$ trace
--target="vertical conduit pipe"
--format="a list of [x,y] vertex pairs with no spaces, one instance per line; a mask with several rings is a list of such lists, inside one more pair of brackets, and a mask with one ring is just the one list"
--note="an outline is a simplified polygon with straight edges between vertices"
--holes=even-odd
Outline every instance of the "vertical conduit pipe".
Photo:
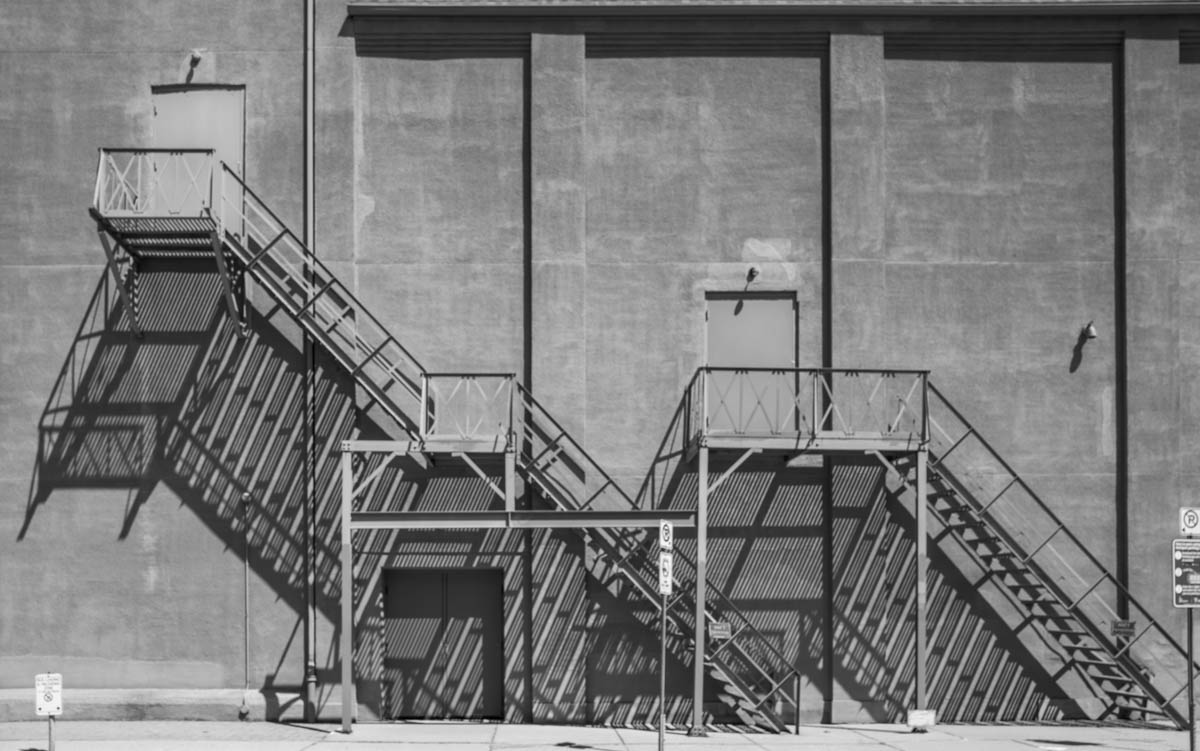
[[[305,375],[307,428],[306,432],[306,453],[308,464],[305,504],[306,530],[306,596],[307,604],[305,620],[304,719],[309,723],[317,720],[316,661],[316,552],[315,441],[315,399],[313,379],[315,371],[315,355],[311,339],[305,335],[307,366]],[[304,30],[305,36],[304,59],[304,246],[314,253],[314,220],[315,208],[314,171],[315,135],[314,96],[315,0],[304,0]]]

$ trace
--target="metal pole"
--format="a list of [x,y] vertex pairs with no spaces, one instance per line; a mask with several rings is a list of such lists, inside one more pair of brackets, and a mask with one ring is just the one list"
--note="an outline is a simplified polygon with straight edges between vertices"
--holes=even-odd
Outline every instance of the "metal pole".
[[341,598],[342,732],[350,735],[353,709],[353,651],[352,628],[353,612],[352,537],[350,525],[351,509],[353,498],[353,477],[352,454],[344,445],[341,460],[342,482],[341,534],[342,549],[341,554],[342,578]]
[[244,492],[241,497],[243,516],[244,550],[243,580],[244,598],[244,685],[241,712],[243,717],[249,714],[247,699],[250,685],[250,576],[249,572],[250,568],[250,506],[252,498],[250,493]]
[[1196,742],[1197,730],[1195,714],[1194,691],[1193,631],[1194,627],[1193,618],[1193,607],[1187,607],[1187,636],[1188,688],[1187,692],[1188,700],[1189,746],[1189,751],[1196,751]]
[[923,448],[917,452],[917,489],[915,502],[916,506],[917,535],[916,618],[916,709],[926,709],[927,695],[927,513],[926,507],[927,491],[927,450]]
[[48,751],[55,751],[55,719],[54,715],[48,715]]
[[706,621],[705,615],[707,555],[707,524],[709,451],[706,445],[699,449],[699,487],[696,526],[697,551],[696,556],[696,576],[694,641],[695,645],[694,654],[693,714],[691,727],[688,732],[688,737],[704,737],[703,712],[703,701],[705,638]]
[[799,714],[801,686],[800,685],[800,676],[798,672],[794,675],[794,692],[793,696],[795,711],[795,716],[794,720],[795,724],[795,734],[799,736]]
[[666,683],[666,621],[667,599],[666,594],[661,594],[660,623],[660,713],[658,727],[658,751],[664,751],[665,739],[665,720],[666,716],[665,707]]

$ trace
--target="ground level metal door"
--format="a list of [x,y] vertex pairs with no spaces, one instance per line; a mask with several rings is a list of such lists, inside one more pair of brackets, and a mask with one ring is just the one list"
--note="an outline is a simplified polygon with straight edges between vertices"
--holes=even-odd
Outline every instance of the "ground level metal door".
[[[796,366],[796,299],[793,293],[759,292],[714,292],[707,295],[706,325],[707,363],[710,367],[747,369],[770,368],[791,369]],[[794,429],[795,374],[789,372],[734,372],[719,370],[711,373],[707,383],[709,430],[714,432],[754,435],[788,432]]]
[[385,713],[390,719],[503,719],[503,575],[500,569],[391,569],[384,571],[384,649],[383,682]]

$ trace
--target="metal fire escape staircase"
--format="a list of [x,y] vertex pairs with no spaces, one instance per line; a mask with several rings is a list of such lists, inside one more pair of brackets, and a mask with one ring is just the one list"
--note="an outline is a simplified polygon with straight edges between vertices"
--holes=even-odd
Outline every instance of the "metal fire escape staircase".
[[[927,506],[941,529],[939,537],[952,539],[979,575],[978,586],[991,585],[1010,606],[1009,626],[1025,638],[1031,638],[1060,657],[1063,666],[1055,678],[1065,685],[1072,677],[1091,697],[1093,720],[1122,719],[1151,722],[1166,720],[1181,728],[1186,726],[1187,653],[978,432],[931,383],[929,390],[930,433]],[[897,458],[876,454],[900,480],[902,489],[912,492],[914,467],[910,457]]]
[[[704,368],[688,388],[689,451],[732,450],[742,452],[718,483],[750,456],[762,451],[874,453],[911,490],[915,451],[929,451],[928,506],[943,536],[953,540],[1022,616],[1013,629],[1031,629],[1064,660],[1102,706],[1096,717],[1164,718],[1183,726],[1186,677],[1185,651],[1116,580],[928,381],[923,373],[889,371],[771,370]],[[406,434],[416,452],[466,454],[485,451],[512,454],[517,471],[553,505],[566,510],[622,511],[637,505],[511,374],[440,374],[428,372],[230,169],[215,163],[211,151],[101,150],[92,215],[133,331],[139,335],[136,268],[140,260],[158,257],[212,257],[223,280],[225,301],[233,318],[242,320],[242,277],[248,274],[343,365],[357,383]],[[746,723],[777,731],[784,729],[782,709],[795,706],[796,669],[709,580],[703,611],[706,623],[729,623],[732,638],[705,641],[706,674],[719,685],[719,697]],[[601,555],[593,573],[607,586],[638,595],[656,617],[660,608],[653,562],[654,541],[644,533],[598,528],[587,533]],[[668,611],[674,652],[685,659],[696,624],[690,586]],[[1133,636],[1113,636],[1112,622],[1134,620]],[[677,572],[695,576],[696,564],[676,551]]]
[[[416,456],[453,452],[483,474],[467,455],[471,452],[513,453],[516,470],[552,504],[566,510],[622,511],[638,506],[523,386],[509,374],[441,374],[428,372],[232,170],[204,150],[101,149],[92,214],[133,331],[138,335],[137,264],[145,258],[212,257],[223,280],[226,304],[235,320],[243,321],[242,276],[249,275],[348,371],[355,381],[406,434]],[[706,646],[706,672],[719,686],[719,696],[744,722],[774,731],[784,730],[784,722],[774,708],[788,681],[797,675],[793,667],[726,599],[726,609],[705,608],[705,620],[733,622],[738,638]],[[645,533],[599,528],[586,532],[602,560],[593,571],[604,585],[637,595],[657,620],[660,604],[653,539]],[[694,630],[694,600],[667,607],[675,656],[686,661]],[[695,565],[677,552],[678,569],[695,571]],[[710,601],[724,597],[710,585]]]

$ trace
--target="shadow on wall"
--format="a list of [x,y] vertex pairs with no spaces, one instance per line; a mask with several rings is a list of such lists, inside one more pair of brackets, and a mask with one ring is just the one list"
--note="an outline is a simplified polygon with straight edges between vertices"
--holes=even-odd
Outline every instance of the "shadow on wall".
[[[220,303],[219,279],[209,263],[198,261],[144,261],[137,281],[144,338],[134,338],[108,272],[103,272],[41,417],[37,458],[18,541],[24,539],[39,510],[60,488],[107,488],[127,491],[116,539],[125,540],[134,528],[140,511],[160,483],[165,486],[235,555],[249,555],[250,568],[298,615],[306,611],[306,532],[304,524],[307,477],[303,354],[272,325],[281,311],[271,309],[260,316],[247,339],[240,338]],[[353,428],[353,394],[329,368],[319,367],[316,377],[314,475],[318,535],[314,542],[317,585],[327,601],[336,602],[337,462],[329,450]],[[263,688],[298,692],[299,685],[279,686],[271,675]],[[326,665],[321,679],[333,673]]]
[[[317,609],[330,628],[322,627],[317,657],[319,685],[335,685],[340,679],[340,440],[393,437],[367,416],[379,411],[370,403],[356,403],[352,380],[341,368],[318,357],[313,414],[305,416],[305,363],[297,328],[280,308],[264,305],[253,312],[249,337],[241,339],[222,302],[219,280],[207,261],[145,261],[138,278],[143,338],[134,338],[110,276],[103,272],[40,419],[38,451],[18,542],[22,541],[56,490],[73,488],[124,490],[127,498],[114,526],[116,543],[131,537],[141,510],[160,484],[167,487],[235,556],[247,556],[252,571],[299,617],[289,638],[281,638],[279,667],[261,678],[268,701],[300,691],[298,665],[282,666],[296,641],[307,605],[305,507],[311,481],[316,532],[312,545]],[[384,672],[387,650],[401,648],[398,639],[387,645],[380,573],[387,567],[496,567],[504,569],[505,720],[524,721],[535,704],[546,721],[584,721],[584,628],[582,548],[578,537],[557,532],[473,531],[456,532],[357,532],[355,542],[355,667],[360,701],[383,716],[394,714],[399,681],[412,679]],[[359,507],[371,509],[474,510],[499,508],[501,501],[467,466],[447,458],[426,469],[404,456],[390,461],[359,493]],[[355,473],[360,482],[385,462],[380,455],[355,455]],[[504,475],[501,462],[477,461],[494,483]],[[270,718],[294,709],[277,704],[267,707]],[[312,429],[312,463],[306,462],[307,434]],[[442,690],[434,683],[419,691]],[[325,689],[322,706],[333,696]]]
[[[799,711],[801,720],[902,722],[915,701],[915,530],[910,499],[888,489],[882,465],[864,460],[828,459],[826,467],[788,468],[782,458],[748,460],[710,497],[709,580],[800,673],[803,679]],[[1028,644],[1007,628],[992,606],[936,544],[929,547],[929,702],[943,721],[954,722],[1049,720],[1083,716]],[[687,454],[689,407],[686,394],[668,429],[637,499],[642,507],[694,508],[698,498],[697,469]],[[710,478],[724,474],[734,457],[714,451],[710,458]],[[679,550],[694,559],[694,534],[679,533]],[[825,592],[825,559],[832,561],[832,592]],[[825,472],[829,472],[832,497],[825,499]],[[827,660],[833,660],[832,686],[826,674]],[[721,611],[719,594],[708,600]]]

